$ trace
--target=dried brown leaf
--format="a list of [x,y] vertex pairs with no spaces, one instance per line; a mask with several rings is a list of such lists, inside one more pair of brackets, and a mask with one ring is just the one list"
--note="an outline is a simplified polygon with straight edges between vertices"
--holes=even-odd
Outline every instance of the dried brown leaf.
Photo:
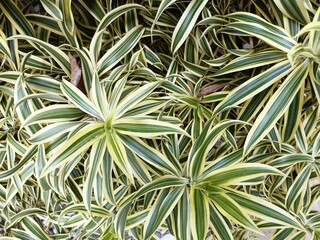
[[68,53],[69,61],[70,59],[71,69],[71,77],[70,82],[77,87],[83,92],[85,92],[85,89],[83,81],[82,76],[81,68],[80,68],[76,59],[71,53]]
[[204,96],[208,95],[215,92],[219,90],[228,84],[213,84],[215,85],[210,85],[203,88],[199,91],[199,93],[198,97],[201,98]]

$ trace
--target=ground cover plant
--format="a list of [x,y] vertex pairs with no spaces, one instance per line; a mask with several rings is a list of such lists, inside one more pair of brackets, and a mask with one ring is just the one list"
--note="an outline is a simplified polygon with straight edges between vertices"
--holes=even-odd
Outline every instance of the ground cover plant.
[[200,239],[255,239],[266,230],[273,230],[270,239],[320,239],[320,213],[314,206],[320,199],[320,69],[320,3],[315,0],[259,0],[254,1],[188,0],[126,0],[54,0],[1,0],[0,6],[0,239],[128,239],[158,239],[156,231],[169,231],[177,240]]

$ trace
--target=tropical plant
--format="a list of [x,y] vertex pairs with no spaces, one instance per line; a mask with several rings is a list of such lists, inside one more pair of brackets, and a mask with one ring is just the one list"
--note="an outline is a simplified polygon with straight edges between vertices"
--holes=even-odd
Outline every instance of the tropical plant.
[[315,206],[320,198],[320,4],[315,0],[208,1],[146,0],[139,1],[65,0],[1,0],[0,5],[0,57],[0,239],[159,239],[159,231],[168,232],[179,240],[198,239],[255,239],[271,229],[270,239],[320,239],[320,212]]

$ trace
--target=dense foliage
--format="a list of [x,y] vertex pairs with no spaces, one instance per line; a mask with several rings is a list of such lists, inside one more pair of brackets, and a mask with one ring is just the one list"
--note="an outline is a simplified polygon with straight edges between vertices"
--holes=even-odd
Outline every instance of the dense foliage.
[[318,0],[258,0],[254,1],[212,0],[143,0],[139,1],[85,0],[74,1],[68,0],[0,0],[0,227],[3,235],[0,239],[81,239],[124,239],[130,235],[135,239],[159,239],[154,233],[158,230],[168,230],[178,240],[201,239],[254,239],[266,229],[273,230],[272,239],[320,239],[320,212],[313,207],[320,197],[320,115],[320,5]]

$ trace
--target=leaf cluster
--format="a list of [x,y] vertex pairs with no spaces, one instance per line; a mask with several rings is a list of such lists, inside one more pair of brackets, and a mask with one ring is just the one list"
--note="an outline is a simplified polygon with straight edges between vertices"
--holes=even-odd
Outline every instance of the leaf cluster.
[[3,232],[1,239],[120,239],[157,239],[156,231],[168,231],[179,240],[227,239],[255,239],[267,230],[273,230],[270,239],[320,239],[320,213],[315,206],[320,198],[320,6],[317,0],[272,0],[250,1],[192,0],[188,1],[168,0],[114,1],[90,0],[36,0],[32,1],[2,0],[0,6],[0,228]]

